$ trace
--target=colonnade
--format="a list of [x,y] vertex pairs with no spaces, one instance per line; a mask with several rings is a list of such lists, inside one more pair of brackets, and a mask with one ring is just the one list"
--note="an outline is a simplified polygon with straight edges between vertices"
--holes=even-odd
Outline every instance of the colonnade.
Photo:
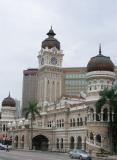
[[101,111],[101,112],[97,114],[95,110],[91,109],[93,110],[88,111],[87,117],[87,121],[90,122],[95,121],[93,122],[97,121],[106,122],[110,122],[110,118],[112,117],[112,122],[114,119],[114,112],[107,111],[109,110],[106,108],[102,110]]

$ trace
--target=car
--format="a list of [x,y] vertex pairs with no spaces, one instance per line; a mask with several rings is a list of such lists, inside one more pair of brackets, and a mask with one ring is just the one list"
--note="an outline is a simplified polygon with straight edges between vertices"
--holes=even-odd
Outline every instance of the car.
[[68,152],[69,156],[70,158],[71,156],[71,154],[77,150],[79,149],[74,149],[72,150],[71,150]]
[[0,145],[0,150],[5,150],[5,148],[1,146]]
[[81,160],[91,160],[91,156],[84,150],[79,149],[75,149],[69,152],[69,156],[72,158],[77,158]]

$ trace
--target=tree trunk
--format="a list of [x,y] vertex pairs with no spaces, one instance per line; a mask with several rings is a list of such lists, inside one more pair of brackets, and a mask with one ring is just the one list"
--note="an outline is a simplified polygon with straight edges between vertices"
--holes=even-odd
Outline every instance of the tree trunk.
[[31,125],[30,132],[31,134],[30,138],[31,146],[30,145],[31,148],[29,149],[33,150],[33,146],[32,142],[33,136],[33,119],[31,117]]
[[110,145],[111,151],[113,154],[113,135],[112,137],[113,133],[112,135],[113,131],[113,127],[112,116],[112,108],[110,108],[110,118],[109,127],[109,131]]

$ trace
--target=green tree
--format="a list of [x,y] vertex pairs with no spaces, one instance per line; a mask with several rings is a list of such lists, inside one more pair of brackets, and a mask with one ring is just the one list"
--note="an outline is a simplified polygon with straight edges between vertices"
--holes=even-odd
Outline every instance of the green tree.
[[[100,98],[96,103],[96,112],[99,114],[101,111],[102,106],[105,106],[103,105],[108,104],[110,109],[110,120],[108,128],[109,128],[109,133],[110,141],[112,152],[115,151],[113,152],[117,152],[117,94],[115,93],[115,89],[113,88],[109,89],[105,88],[104,90],[99,92]],[[112,119],[112,112],[114,112],[114,116],[112,121]]]
[[[30,128],[31,134],[30,138],[32,139],[30,139],[32,143],[33,133],[33,122],[36,118],[36,116],[37,114],[40,118],[41,116],[40,115],[39,108],[37,106],[37,102],[33,101],[31,103],[30,101],[28,107],[24,109],[25,116],[26,120],[28,117],[30,120]],[[33,145],[31,145],[31,149],[33,149]]]

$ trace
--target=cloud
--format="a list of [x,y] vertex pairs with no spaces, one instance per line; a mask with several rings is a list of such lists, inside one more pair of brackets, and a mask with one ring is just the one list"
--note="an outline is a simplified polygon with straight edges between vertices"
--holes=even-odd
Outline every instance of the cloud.
[[1,76],[0,83],[0,100],[7,96],[10,89],[12,97],[21,99],[22,95],[22,74],[23,70],[32,67],[38,67],[37,55],[41,47],[41,42],[46,38],[46,34],[52,24],[54,30],[56,34],[56,38],[61,42],[61,46],[64,51],[65,56],[64,57],[63,66],[72,66],[77,67],[82,66],[86,66],[90,58],[98,53],[98,46],[101,41],[102,45],[103,55],[111,56],[112,61],[117,65],[117,60],[116,53],[117,47],[116,43],[117,39],[117,21],[116,23],[117,15],[117,9],[116,11],[117,1],[115,0],[102,0],[76,0],[72,1],[68,0],[42,0],[1,0],[0,3],[0,67],[0,72]]

